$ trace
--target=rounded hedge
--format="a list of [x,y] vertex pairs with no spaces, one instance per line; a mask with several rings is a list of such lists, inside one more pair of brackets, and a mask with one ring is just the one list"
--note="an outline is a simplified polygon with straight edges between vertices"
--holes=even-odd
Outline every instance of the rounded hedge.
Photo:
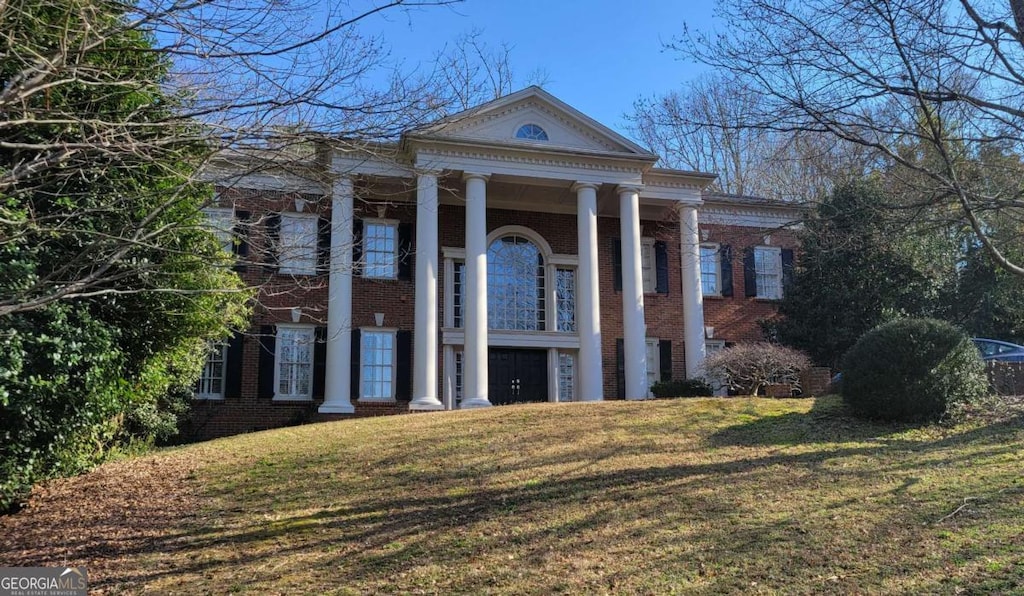
[[988,386],[984,365],[975,346],[965,334],[949,323],[932,319],[902,319],[881,325],[862,336],[843,358],[842,396],[844,400],[858,415],[892,421],[910,421],[933,420],[942,416],[951,404],[973,401],[987,394]]

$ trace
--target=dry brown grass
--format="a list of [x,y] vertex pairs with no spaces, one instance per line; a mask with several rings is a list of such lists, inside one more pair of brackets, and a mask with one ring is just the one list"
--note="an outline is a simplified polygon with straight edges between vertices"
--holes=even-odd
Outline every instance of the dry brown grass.
[[[861,423],[846,416],[835,398],[818,400],[720,399],[521,406],[476,411],[369,419],[291,428],[199,444],[99,469],[110,478],[99,495],[91,475],[60,482],[39,493],[28,510],[0,521],[0,560],[25,564],[62,558],[91,566],[93,584],[108,592],[208,593],[407,592],[620,593],[624,592],[863,593],[1008,593],[1024,591],[1024,425],[1020,418],[948,428],[913,428]],[[60,509],[83,537],[76,541],[41,542],[46,533],[25,533],[33,518]],[[122,525],[111,514],[95,527],[73,515],[76,502],[83,510],[124,507]],[[161,480],[138,481],[137,465],[162,472]],[[142,485],[147,497],[127,499],[118,492],[137,492]]]

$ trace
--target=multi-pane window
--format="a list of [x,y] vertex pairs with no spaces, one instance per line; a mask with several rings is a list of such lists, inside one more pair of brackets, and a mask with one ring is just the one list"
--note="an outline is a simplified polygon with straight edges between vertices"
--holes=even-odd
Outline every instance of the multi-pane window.
[[282,214],[280,225],[280,237],[279,258],[280,272],[285,274],[300,275],[312,275],[316,273],[318,220],[316,216],[307,214]]
[[574,269],[556,269],[556,278],[557,318],[557,330],[563,332],[576,332],[575,302],[576,294],[576,273]]
[[658,338],[646,338],[646,372],[648,397],[654,396],[650,391],[650,387],[660,381],[660,347]]
[[202,373],[196,385],[195,394],[196,399],[224,399],[224,388],[226,353],[227,345],[221,341],[210,345]]
[[202,209],[206,219],[206,225],[211,233],[213,233],[223,250],[229,253],[233,252],[233,238],[234,216],[233,208],[211,208]]
[[756,278],[757,298],[768,299],[780,299],[782,295],[782,270],[781,249],[774,247],[755,247],[754,252],[754,259]]
[[454,389],[455,406],[457,409],[463,398],[464,392],[464,352],[460,350],[455,352],[455,385]]
[[539,125],[530,123],[522,126],[517,130],[516,138],[520,139],[540,141],[549,141],[548,136],[545,130],[541,127]]
[[395,331],[362,330],[361,335],[361,384],[360,395],[361,399],[376,400],[386,400],[394,398],[395,369]]
[[717,245],[702,245],[700,248],[700,260],[702,291],[704,295],[721,295],[719,250]]
[[462,261],[457,261],[453,263],[453,323],[454,327],[459,328],[463,327],[463,291],[465,280],[465,263]]
[[569,402],[575,400],[575,358],[574,354],[567,352],[558,352],[558,402]]
[[654,293],[656,290],[656,271],[655,242],[653,238],[642,238],[641,247],[642,282],[644,293]]
[[276,344],[277,378],[275,399],[310,399],[312,394],[312,377],[314,342],[314,329],[310,327],[300,327],[278,326]]
[[397,277],[398,252],[397,224],[385,222],[365,221],[363,232],[363,277],[393,279]]
[[543,330],[545,322],[545,271],[543,257],[537,247],[527,239],[519,236],[512,235],[495,240],[488,249],[488,298],[488,321],[490,329],[533,331]]

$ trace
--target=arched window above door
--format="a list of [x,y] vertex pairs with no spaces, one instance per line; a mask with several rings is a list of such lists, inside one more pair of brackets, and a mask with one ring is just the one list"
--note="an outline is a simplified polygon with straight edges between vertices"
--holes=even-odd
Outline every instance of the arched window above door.
[[545,330],[546,293],[545,282],[546,277],[544,257],[539,247],[526,237],[515,234],[510,234],[498,238],[491,242],[487,253],[488,289],[488,325],[490,329],[533,331]]

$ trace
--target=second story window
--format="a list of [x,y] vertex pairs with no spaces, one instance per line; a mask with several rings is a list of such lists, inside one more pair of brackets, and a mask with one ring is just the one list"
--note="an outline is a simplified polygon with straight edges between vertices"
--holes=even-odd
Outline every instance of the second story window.
[[364,222],[362,255],[363,259],[363,276],[369,278],[396,279],[398,271],[398,245],[397,224],[393,223],[368,220]]
[[756,274],[756,297],[763,299],[782,299],[782,268],[781,249],[773,247],[755,247],[754,252],[754,266]]
[[717,245],[702,245],[700,248],[700,260],[702,291],[704,295],[715,296],[721,295],[722,291],[720,281],[720,271],[719,248]]
[[316,216],[308,214],[294,214],[286,213],[281,215],[280,226],[280,238],[279,271],[284,274],[301,275],[312,275],[316,274],[317,256],[318,220]]

